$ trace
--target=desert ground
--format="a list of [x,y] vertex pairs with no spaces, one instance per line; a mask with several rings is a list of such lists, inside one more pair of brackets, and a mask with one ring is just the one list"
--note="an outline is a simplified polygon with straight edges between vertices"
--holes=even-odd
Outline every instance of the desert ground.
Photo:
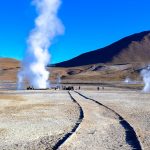
[[[141,150],[139,149],[150,150],[150,94],[146,94],[137,89],[106,87],[97,91],[97,86],[93,86],[81,85],[80,91],[76,85],[75,91],[54,90],[42,90],[28,91],[24,90],[20,91],[14,90],[15,84],[11,83],[0,83],[0,149],[11,150],[50,150],[54,149],[67,150],[120,150],[134,150],[132,149]],[[8,90],[8,86],[11,88]]]

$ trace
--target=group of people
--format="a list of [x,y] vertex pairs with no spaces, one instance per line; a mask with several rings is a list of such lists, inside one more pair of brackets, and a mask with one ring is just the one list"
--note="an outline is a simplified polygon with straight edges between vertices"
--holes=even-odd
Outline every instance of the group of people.
[[[65,90],[70,90],[74,91],[75,90],[74,86],[63,86],[60,88],[61,87],[56,87],[53,89],[58,90],[60,89]],[[78,89],[79,90],[82,88],[79,86]]]
[[[56,87],[53,89],[58,90],[60,89],[65,90],[73,90],[71,91],[75,90],[74,86],[64,86],[60,87]],[[33,86],[32,87],[28,86],[27,89],[28,90],[35,90]],[[79,85],[78,90],[81,90],[81,87]],[[100,89],[100,87],[97,87],[98,92]],[[102,85],[102,90],[104,90],[104,87]]]
[[62,89],[65,90],[74,90],[74,87],[72,86],[67,86],[69,87],[63,86]]
[[[98,92],[100,89],[100,87],[97,87]],[[104,90],[104,86],[102,86],[102,90]]]
[[34,90],[34,87],[32,87],[28,86],[27,89],[28,90]]

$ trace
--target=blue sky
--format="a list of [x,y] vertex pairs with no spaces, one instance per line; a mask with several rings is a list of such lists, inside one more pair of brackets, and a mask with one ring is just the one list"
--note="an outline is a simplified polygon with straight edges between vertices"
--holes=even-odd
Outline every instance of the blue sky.
[[[66,60],[76,56],[82,53],[100,48],[112,43],[128,35],[146,30],[150,30],[150,0],[62,0],[62,4],[58,14],[62,21],[65,27],[65,34],[56,38],[53,42],[52,46],[49,50],[52,55],[52,63],[54,63]],[[0,57],[9,57],[13,58],[22,59],[24,53],[26,49],[26,41],[30,31],[34,26],[34,20],[36,16],[35,9],[31,4],[31,0],[1,0],[0,9]]]

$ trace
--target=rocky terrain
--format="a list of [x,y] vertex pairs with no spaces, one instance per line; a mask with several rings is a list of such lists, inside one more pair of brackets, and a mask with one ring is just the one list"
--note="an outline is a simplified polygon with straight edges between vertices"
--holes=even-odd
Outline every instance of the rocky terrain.
[[57,92],[49,91],[43,92],[45,91],[39,92],[26,92],[24,91],[20,92],[10,91],[4,91],[0,93],[0,149],[4,149],[11,150],[15,149],[21,150],[28,149],[33,150],[52,149],[60,138],[64,136],[68,132],[70,132],[78,118],[79,114],[78,105],[71,100],[69,96],[66,92]]
[[97,92],[94,87],[89,90],[86,89],[68,92],[69,91],[55,91],[51,90],[45,91],[18,91],[6,90],[8,91],[1,90],[0,93],[0,133],[0,149],[36,150],[55,149],[65,150],[72,149],[79,149],[83,150],[86,149],[105,150],[116,149],[127,150],[139,149],[148,150],[150,146],[150,138],[149,119],[150,113],[149,106],[150,108],[149,94],[145,94],[138,90],[134,90],[110,88],[104,87],[106,88]]
[[111,90],[105,90],[107,91],[99,92],[81,92],[84,94],[89,97],[94,99],[100,102],[119,113],[120,114],[130,123],[135,130],[139,139],[144,150],[148,150],[150,147],[150,127],[149,129],[150,121],[149,123],[150,117],[150,110],[149,112],[150,103],[149,99],[150,95],[149,94],[145,94],[141,92],[137,91],[133,91],[125,90],[127,91],[117,90],[117,93],[115,90],[109,91]]
[[[52,83],[56,83],[57,77],[59,74],[63,83],[95,83],[123,81],[127,78],[129,78],[134,81],[141,81],[141,78],[140,73],[143,68],[147,66],[146,64],[142,63],[134,63],[130,64],[120,64],[116,65],[110,64],[99,64],[89,65],[77,67],[62,68],[60,67],[50,67],[46,68],[50,71],[50,79]],[[0,66],[0,82],[17,82],[17,74],[20,68],[20,62],[12,59],[2,59],[0,58],[1,65]]]

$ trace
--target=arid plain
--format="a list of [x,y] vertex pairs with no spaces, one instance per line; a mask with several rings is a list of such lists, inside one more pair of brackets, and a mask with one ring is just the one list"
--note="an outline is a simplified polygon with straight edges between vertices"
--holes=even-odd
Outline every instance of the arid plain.
[[96,86],[81,86],[81,90],[78,90],[78,86],[75,87],[75,91],[52,90],[40,91],[27,91],[5,90],[1,82],[0,99],[0,149],[35,150],[48,150],[52,149],[73,150],[77,149],[86,150],[84,149],[105,150],[115,149],[124,150],[140,149],[149,150],[150,148],[150,108],[150,94],[141,93],[141,90],[135,90],[120,88],[105,87],[104,89],[96,90]]
[[[52,72],[51,80],[54,84],[57,74],[60,74],[62,78],[62,86],[74,86],[74,91],[58,90],[50,89],[52,90],[16,90],[17,84],[17,73],[19,66],[17,61],[9,59],[1,59],[0,82],[0,149],[11,150],[53,150],[57,149],[64,150],[125,150],[134,150],[132,149],[141,150],[150,150],[150,94],[142,92],[143,84],[139,78],[139,82],[135,82],[128,84],[123,82],[123,77],[131,72],[133,79],[136,79],[137,74],[132,74],[132,66],[128,65],[104,66],[102,70],[96,70],[95,67],[99,68],[99,65],[95,65],[71,68],[47,68]],[[116,79],[120,79],[117,82]]]

